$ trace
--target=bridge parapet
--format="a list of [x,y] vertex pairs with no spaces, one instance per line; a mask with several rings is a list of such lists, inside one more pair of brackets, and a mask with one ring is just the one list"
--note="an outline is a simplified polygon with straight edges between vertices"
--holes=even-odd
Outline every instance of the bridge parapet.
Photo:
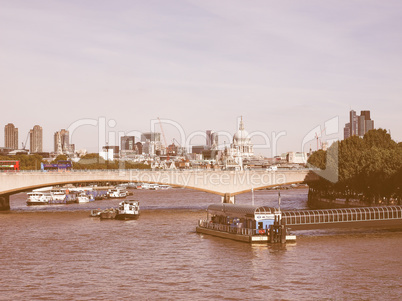
[[305,169],[303,170],[267,171],[226,171],[188,170],[184,171],[170,170],[159,171],[139,170],[95,170],[63,172],[39,172],[35,171],[27,172],[22,171],[9,173],[0,173],[0,196],[7,195],[42,187],[68,184],[73,183],[114,182],[132,182],[164,184],[179,187],[183,187],[213,193],[224,197],[222,201],[229,202],[233,202],[235,195],[250,191],[252,189],[256,190],[274,186],[299,183],[303,182],[309,170]]

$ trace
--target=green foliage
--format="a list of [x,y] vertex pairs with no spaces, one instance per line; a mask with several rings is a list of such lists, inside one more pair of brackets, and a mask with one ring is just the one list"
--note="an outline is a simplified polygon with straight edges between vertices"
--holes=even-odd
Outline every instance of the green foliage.
[[58,162],[59,161],[64,161],[68,160],[68,157],[65,155],[59,155],[50,163],[57,164]]
[[0,160],[16,160],[20,161],[20,170],[40,170],[41,168],[41,164],[43,161],[43,157],[37,154],[32,154],[30,155],[25,155],[5,156],[0,156]]
[[134,163],[116,160],[112,161],[106,161],[96,153],[90,153],[81,158],[78,163],[73,163],[73,169],[77,169],[79,170],[83,169],[87,170],[97,169],[101,170],[106,169],[150,169],[150,166],[142,163]]
[[315,167],[317,167],[321,169],[325,169],[326,167],[326,151],[320,149],[312,154],[309,158],[308,161],[309,164]]
[[[392,140],[390,135],[384,129],[370,130],[363,138],[357,136],[353,136],[337,143],[339,150],[338,163],[339,181],[335,183],[331,183],[321,177],[319,181],[309,183],[310,186],[321,191],[332,191],[335,193],[344,193],[352,191],[356,195],[363,195],[370,200],[396,196],[400,197],[402,186],[402,144]],[[327,152],[319,151],[311,155],[308,162],[322,169],[328,168],[328,161],[325,166]]]

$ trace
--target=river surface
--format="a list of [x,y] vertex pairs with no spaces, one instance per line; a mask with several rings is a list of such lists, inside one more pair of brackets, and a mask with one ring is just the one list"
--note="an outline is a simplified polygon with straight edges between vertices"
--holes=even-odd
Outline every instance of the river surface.
[[[116,206],[120,200],[105,200],[82,204],[35,206],[25,206],[26,194],[13,195],[10,202],[11,212],[0,213],[0,300],[240,300],[400,300],[402,295],[402,229],[350,229],[295,232],[298,243],[282,245],[253,245],[195,233],[196,220],[206,217],[205,210],[209,204],[220,202],[220,197],[207,193],[184,189],[171,189],[154,191],[133,190],[134,196],[130,197],[140,201],[141,215],[139,219],[131,221],[101,220],[89,216],[90,209]],[[285,209],[306,209],[307,189],[281,191],[281,207]],[[255,191],[254,204],[277,206],[277,191]],[[236,203],[251,204],[251,193],[236,196]]]

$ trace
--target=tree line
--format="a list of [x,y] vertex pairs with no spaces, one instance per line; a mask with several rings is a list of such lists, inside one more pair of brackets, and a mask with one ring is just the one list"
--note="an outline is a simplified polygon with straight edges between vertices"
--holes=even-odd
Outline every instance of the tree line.
[[[77,162],[73,162],[73,169],[80,170],[99,169],[97,170],[106,169],[150,169],[152,166],[142,163],[138,163],[123,161],[116,160],[110,161],[106,161],[98,154],[94,153],[92,154],[88,154],[84,156]],[[49,162],[43,159],[43,157],[37,154],[32,154],[28,155],[24,154],[18,154],[20,155],[6,156],[0,156],[0,160],[18,160],[20,164],[20,170],[41,170],[41,163],[48,164]],[[55,164],[59,161],[69,160],[66,155],[59,155],[49,163]]]
[[333,182],[321,177],[317,180],[308,181],[310,188],[329,198],[339,197],[348,199],[351,198],[358,198],[368,204],[395,199],[400,200],[402,195],[402,143],[398,143],[393,140],[386,130],[380,129],[376,129],[366,133],[363,138],[356,136],[352,136],[344,140],[335,142],[329,147],[327,151],[319,150],[313,153],[308,160],[309,164],[322,169],[327,169],[329,172],[338,173],[338,180]]

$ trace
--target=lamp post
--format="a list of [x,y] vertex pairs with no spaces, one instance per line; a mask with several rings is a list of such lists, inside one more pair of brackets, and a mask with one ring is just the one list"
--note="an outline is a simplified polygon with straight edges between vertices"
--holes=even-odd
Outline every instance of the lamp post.
[[108,141],[107,143],[106,141],[106,167],[108,171],[109,154]]

